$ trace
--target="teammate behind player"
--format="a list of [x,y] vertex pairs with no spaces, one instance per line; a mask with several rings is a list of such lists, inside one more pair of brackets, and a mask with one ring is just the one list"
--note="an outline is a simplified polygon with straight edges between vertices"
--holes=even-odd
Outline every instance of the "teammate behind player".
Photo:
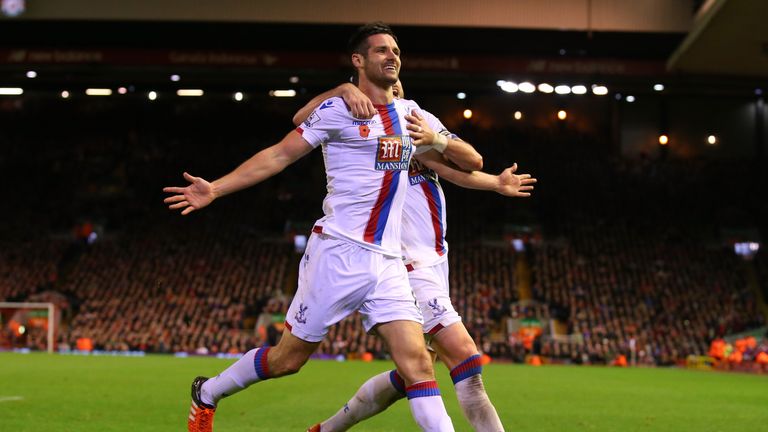
[[173,194],[164,201],[184,215],[209,205],[214,199],[254,185],[274,175],[318,146],[322,146],[328,182],[323,208],[325,216],[317,221],[300,264],[298,288],[286,317],[286,330],[277,346],[254,349],[214,378],[197,378],[192,385],[192,405],[188,422],[188,431],[211,431],[215,409],[220,400],[258,382],[298,372],[328,332],[329,327],[355,311],[361,312],[366,331],[375,331],[385,340],[403,379],[412,414],[421,428],[427,431],[452,431],[453,427],[442,402],[421,332],[421,313],[415,304],[401,257],[401,220],[408,179],[408,167],[415,145],[432,143],[410,137],[405,130],[405,115],[419,107],[411,101],[393,100],[392,85],[397,81],[400,68],[400,51],[393,33],[387,25],[374,23],[359,28],[350,40],[351,60],[359,79],[359,88],[376,106],[375,123],[361,124],[349,114],[341,99],[332,98],[322,103],[302,125],[277,144],[259,152],[230,173],[211,183],[185,173],[184,177],[192,184],[185,187],[167,187],[164,191]]
[[[480,172],[467,173],[457,170],[445,163],[440,156],[431,151],[412,161],[409,173],[409,184],[403,216],[403,252],[409,272],[409,280],[425,319],[423,330],[432,340],[432,345],[450,370],[459,402],[465,415],[476,431],[504,431],[499,418],[485,391],[481,376],[482,367],[478,350],[450,301],[447,257],[445,199],[435,171],[441,176],[464,187],[494,190],[506,196],[528,197],[536,180],[527,175],[515,175],[516,165],[496,177]],[[347,403],[331,418],[310,428],[309,432],[346,431],[355,424],[380,412],[404,396],[402,389],[402,379],[397,371],[388,371],[369,379]],[[482,159],[471,146],[449,132],[435,116],[425,110],[411,114],[409,128],[426,136],[438,132],[449,144],[439,148],[448,160],[460,166],[476,166]],[[300,123],[325,97],[342,96],[354,114],[363,117],[368,115],[373,104],[352,84],[344,84],[312,100],[294,116],[294,123]],[[399,80],[392,88],[396,97],[404,98],[404,91]],[[426,166],[418,161],[424,159]]]

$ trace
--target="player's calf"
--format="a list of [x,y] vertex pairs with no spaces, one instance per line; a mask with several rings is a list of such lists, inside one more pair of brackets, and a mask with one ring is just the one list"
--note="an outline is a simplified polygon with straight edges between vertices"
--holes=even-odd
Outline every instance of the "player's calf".
[[478,353],[471,356],[452,369],[450,373],[452,378],[460,405],[465,416],[476,431],[481,432],[499,432],[504,430],[495,408],[490,401],[485,390],[482,378],[482,368],[481,357]]
[[218,403],[220,399],[230,396],[243,390],[253,384],[271,378],[271,373],[267,361],[270,350],[269,346],[250,350],[229,367],[218,375],[205,381],[205,383],[201,384],[200,395],[201,401],[207,405],[215,407]]
[[447,413],[434,377],[433,366],[425,345],[420,323],[408,321],[394,321],[380,325],[378,333],[384,338],[388,345],[399,374],[404,378],[406,394],[413,417],[424,431],[453,431],[453,426]]
[[385,410],[395,402],[405,397],[405,383],[395,370],[381,373],[371,378],[362,385],[351,399],[333,416],[325,421],[310,428],[308,432],[339,432],[347,430],[356,424]]

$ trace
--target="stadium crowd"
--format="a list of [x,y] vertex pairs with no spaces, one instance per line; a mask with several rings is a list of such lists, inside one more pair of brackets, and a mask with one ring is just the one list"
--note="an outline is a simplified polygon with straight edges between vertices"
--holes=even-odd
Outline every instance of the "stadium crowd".
[[[10,192],[17,209],[0,229],[0,301],[57,300],[63,315],[57,342],[61,348],[77,348],[79,339],[90,339],[94,349],[202,353],[242,352],[255,345],[276,342],[295,284],[298,257],[291,236],[307,232],[320,207],[324,182],[319,154],[313,154],[268,183],[184,219],[168,213],[162,205],[161,186],[179,182],[182,169],[188,166],[192,174],[219,175],[269,141],[254,138],[251,112],[228,112],[213,117],[217,127],[200,125],[210,112],[192,103],[168,112],[124,115],[133,122],[125,126],[112,108],[85,106],[62,114],[57,127],[6,131],[0,137],[5,149],[0,165],[21,188]],[[596,138],[569,131],[463,128],[458,132],[479,147],[489,172],[498,172],[514,160],[543,181],[529,202],[524,203],[444,185],[448,202],[451,297],[480,350],[494,357],[523,361],[528,354],[575,363],[609,363],[635,346],[640,364],[677,364],[689,354],[706,355],[713,339],[766,324],[743,270],[747,265],[725,248],[716,233],[727,222],[760,226],[764,208],[749,209],[749,197],[762,196],[733,162],[640,158],[632,161],[612,157]],[[384,358],[387,350],[376,337],[364,333],[359,316],[354,315],[332,328],[317,355],[332,357]],[[567,340],[543,336],[530,346],[507,334],[507,320],[527,317],[564,323]],[[539,233],[526,252],[514,252],[503,232],[510,223],[537,227]],[[524,253],[531,270],[533,298],[540,306],[521,307],[515,262]],[[68,123],[83,114],[93,115],[99,126],[74,138],[57,139]],[[255,120],[262,126],[289,120],[274,112]],[[765,285],[768,262],[763,251],[754,262]],[[50,188],[51,201],[34,200],[34,191]],[[30,170],[46,174],[25,183],[22,176]],[[707,182],[712,171],[731,181]],[[41,150],[31,157],[24,149],[31,143]],[[87,235],[81,233],[84,220],[94,221]],[[748,184],[750,190],[734,190],[733,181]],[[486,144],[502,141],[516,144],[508,147]],[[38,347],[41,339],[29,337],[27,342]]]
[[566,242],[544,245],[536,251],[536,294],[539,299],[564,311],[571,334],[579,335],[579,345],[551,341],[542,347],[544,356],[571,357],[576,361],[605,362],[620,354],[629,355],[631,344],[636,348],[639,363],[670,365],[692,354],[698,355],[706,352],[712,339],[764,325],[764,318],[740,268],[745,265],[732,252],[720,247],[707,248],[659,233],[637,232],[631,226],[611,226],[568,226],[571,234]]
[[[768,210],[758,197],[766,197],[757,185],[768,179],[758,165],[730,159],[673,158],[663,152],[631,158],[617,157],[598,140],[573,131],[556,132],[539,130],[531,140],[521,140],[521,152],[534,161],[538,178],[546,179],[547,187],[540,186],[537,216],[544,240],[533,249],[534,299],[547,306],[543,318],[554,318],[566,324],[569,338],[543,338],[537,351],[547,357],[579,363],[607,363],[621,355],[630,356],[631,345],[644,364],[672,364],[681,362],[689,354],[705,354],[711,339],[765,325],[765,318],[758,306],[757,287],[748,281],[753,264],[736,256],[725,233],[729,228],[752,227],[763,228]],[[710,181],[713,172],[723,174],[723,180]],[[758,272],[765,267],[757,259]]]
[[254,319],[274,295],[285,290],[294,265],[290,245],[263,242],[229,229],[212,233],[197,232],[195,236],[173,235],[159,235],[153,232],[144,233],[146,237],[119,239],[94,244],[81,258],[63,287],[64,291],[77,293],[80,304],[79,311],[59,338],[74,347],[76,340],[83,337],[91,339],[98,350],[138,350],[154,352],[196,352],[200,353],[243,352],[258,342],[257,335],[244,325],[247,320],[253,325]]

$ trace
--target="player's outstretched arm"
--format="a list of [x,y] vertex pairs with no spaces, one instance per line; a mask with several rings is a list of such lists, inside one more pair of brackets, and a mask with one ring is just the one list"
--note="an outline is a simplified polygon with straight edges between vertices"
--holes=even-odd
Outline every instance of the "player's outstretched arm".
[[405,117],[409,123],[406,127],[409,131],[410,136],[414,139],[414,144],[419,145],[423,144],[430,145],[437,151],[443,155],[461,169],[468,171],[481,170],[483,166],[483,160],[481,155],[469,144],[462,140],[449,137],[433,130],[424,115],[415,111]]
[[516,174],[517,167],[516,163],[498,175],[492,175],[479,171],[464,172],[445,160],[441,155],[434,151],[430,151],[416,156],[420,162],[437,173],[441,177],[464,188],[494,191],[502,195],[512,197],[529,197],[537,180],[529,174]]
[[278,173],[313,149],[296,131],[292,131],[278,143],[257,153],[228,174],[210,183],[204,179],[184,173],[184,177],[190,184],[185,187],[165,187],[163,191],[172,195],[164,199],[170,210],[181,210],[181,214],[185,215],[205,207],[218,198],[254,185]]
[[332,97],[341,97],[349,107],[353,117],[360,119],[369,119],[375,115],[377,111],[368,97],[356,86],[350,83],[346,83],[340,85],[317,96],[311,100],[294,115],[293,120],[294,125],[298,126],[310,116],[315,109],[317,109],[322,102]]

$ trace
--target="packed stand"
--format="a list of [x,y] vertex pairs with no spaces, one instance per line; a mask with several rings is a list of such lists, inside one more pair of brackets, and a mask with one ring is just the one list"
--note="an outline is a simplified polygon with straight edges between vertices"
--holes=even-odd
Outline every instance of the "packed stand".
[[[561,154],[548,154],[550,162],[542,166],[541,177],[552,183],[551,191],[543,191],[542,209],[543,241],[534,254],[534,293],[537,300],[547,303],[554,315],[566,322],[571,336],[568,341],[544,338],[538,350],[542,355],[569,362],[607,364],[619,357],[630,358],[633,350],[639,363],[665,365],[683,363],[688,355],[705,355],[711,341],[715,338],[765,325],[765,318],[759,309],[755,288],[747,280],[751,264],[736,256],[722,233],[723,228],[760,225],[764,208],[752,206],[754,198],[766,194],[755,187],[765,175],[737,161],[653,159],[645,156],[635,160],[614,159],[594,148],[596,143],[575,147],[555,139],[551,148],[563,150]],[[717,173],[719,181],[711,181],[712,173]]]
[[712,338],[739,332],[765,324],[756,299],[739,268],[744,265],[733,253],[722,248],[707,248],[657,233],[639,232],[628,226],[605,226],[592,228],[570,227],[569,239],[561,243],[544,245],[536,253],[536,294],[538,298],[567,312],[569,333],[579,336],[579,343],[547,342],[543,347],[542,354],[560,358],[569,357],[575,362],[607,363],[620,354],[629,355],[633,343],[640,363],[666,365],[682,361],[689,355],[704,355]]
[[73,348],[81,337],[91,339],[96,350],[137,350],[155,352],[195,352],[200,353],[243,352],[261,341],[252,329],[244,328],[244,322],[258,313],[276,291],[282,291],[290,284],[291,270],[295,265],[295,252],[286,242],[269,243],[233,230],[212,230],[208,232],[182,233],[175,235],[146,232],[143,237],[117,239],[94,244],[75,267],[64,288],[77,294],[81,302],[78,313],[59,339]]
[[[183,184],[182,171],[212,179],[226,173],[248,156],[281,138],[295,107],[283,107],[280,112],[234,104],[213,115],[205,102],[116,103],[105,100],[29,106],[24,113],[3,111],[11,125],[0,133],[0,166],[14,185],[9,198],[15,204],[0,232],[0,300],[27,300],[51,291],[62,294],[65,311],[58,343],[74,349],[79,339],[91,339],[95,349],[165,352],[241,352],[256,344],[276,343],[294,287],[298,260],[289,236],[306,233],[320,213],[325,181],[319,150],[269,181],[182,219],[162,205],[162,186]],[[496,173],[515,162],[541,180],[530,200],[516,200],[444,184],[448,205],[451,298],[479,348],[495,357],[520,361],[531,352],[573,363],[603,363],[628,350],[632,338],[644,364],[673,364],[689,353],[705,353],[714,337],[764,324],[740,270],[743,263],[719,246],[718,229],[729,224],[764,227],[766,192],[758,187],[766,176],[737,162],[642,158],[632,161],[616,159],[603,138],[568,130],[481,129],[466,124],[457,133],[479,147],[488,172]],[[320,356],[386,357],[386,347],[362,330],[359,316],[354,315],[333,328],[318,350]],[[526,253],[533,270],[533,294],[542,309],[519,309],[515,270],[516,253],[508,246],[510,225],[538,226],[542,237]],[[567,343],[540,338],[530,348],[505,334],[505,317],[561,319],[576,337]],[[84,221],[92,221],[94,237],[76,234]],[[768,267],[759,253],[756,261],[764,286]],[[41,114],[51,119],[48,128],[33,127]],[[47,190],[43,201],[35,193]]]

